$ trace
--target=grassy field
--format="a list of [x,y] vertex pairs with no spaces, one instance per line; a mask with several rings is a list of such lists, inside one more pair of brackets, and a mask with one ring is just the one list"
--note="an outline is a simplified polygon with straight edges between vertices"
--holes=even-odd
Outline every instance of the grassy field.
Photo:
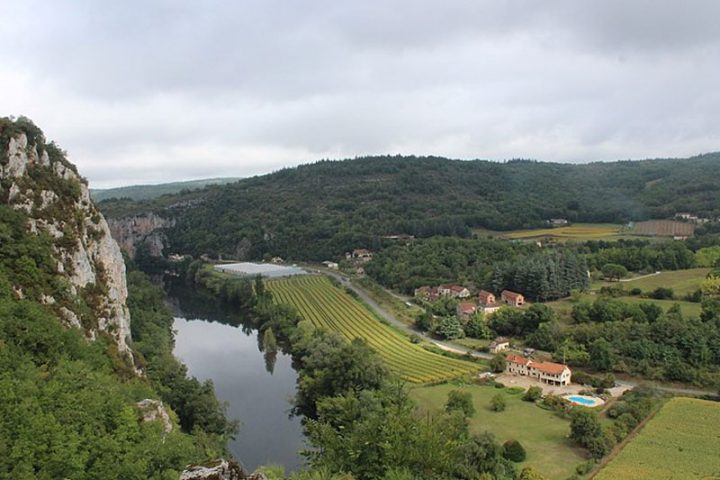
[[598,288],[604,286],[615,286],[620,285],[627,290],[638,287],[645,292],[649,292],[659,287],[673,288],[675,295],[682,296],[693,292],[698,289],[710,270],[709,268],[696,268],[694,269],[672,271],[664,271],[659,274],[621,282],[606,282],[604,281],[594,282],[592,288]]
[[388,368],[410,382],[417,383],[434,382],[459,376],[480,370],[480,366],[473,363],[447,357],[430,352],[411,342],[408,338],[381,322],[364,306],[342,289],[332,284],[327,277],[314,275],[305,275],[268,281],[267,285],[276,302],[293,305],[303,317],[319,327],[338,332],[347,339],[364,338],[368,343],[384,360]]
[[[421,408],[433,412],[443,409],[449,392],[455,389],[462,389],[471,393],[476,412],[470,420],[470,431],[477,433],[489,431],[502,443],[512,438],[520,441],[527,451],[527,459],[521,466],[531,466],[549,479],[565,479],[574,473],[577,465],[586,461],[585,451],[573,446],[567,436],[569,432],[569,421],[559,418],[551,412],[540,408],[532,403],[521,401],[521,394],[511,394],[505,389],[497,389],[493,387],[470,385],[460,387],[448,384],[434,386],[413,388],[410,395],[416,399]],[[504,412],[494,412],[489,409],[491,398],[500,392],[506,396],[507,406]]]
[[669,401],[660,411],[614,459],[593,478],[597,480],[637,480],[716,479],[720,478],[720,436],[718,432],[720,425],[720,403],[686,398],[676,398]]
[[[676,300],[659,300],[630,296],[616,297],[616,299],[628,303],[636,304],[637,303],[654,303],[660,306],[666,311],[674,305],[678,304],[684,317],[699,316],[701,312],[701,304],[692,302]],[[570,317],[573,305],[571,299],[561,299],[561,300],[545,303],[555,310],[562,322],[569,323],[572,321]],[[600,295],[583,294],[579,296],[580,301],[594,302]]]

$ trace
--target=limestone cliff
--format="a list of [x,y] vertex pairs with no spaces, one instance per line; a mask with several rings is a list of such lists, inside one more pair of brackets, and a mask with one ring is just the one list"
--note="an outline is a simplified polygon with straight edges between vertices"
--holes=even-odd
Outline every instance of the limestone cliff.
[[[0,203],[24,214],[27,230],[35,235],[48,237],[50,244],[57,278],[52,283],[52,288],[46,286],[38,300],[53,308],[67,325],[82,328],[88,338],[94,339],[99,334],[108,334],[117,346],[118,351],[132,359],[131,351],[127,343],[130,337],[130,315],[126,305],[127,291],[124,262],[119,247],[111,236],[107,222],[90,199],[87,182],[67,160],[64,152],[53,143],[46,143],[42,132],[28,121],[23,123],[5,120],[0,127]],[[28,294],[22,287],[14,286],[15,296],[22,297]]]
[[173,219],[167,219],[151,212],[122,218],[112,218],[108,219],[109,228],[113,238],[117,241],[121,249],[125,251],[133,259],[138,246],[142,244],[147,245],[149,255],[158,257],[163,255],[163,250],[167,242],[167,238],[163,229],[174,226],[175,222]]

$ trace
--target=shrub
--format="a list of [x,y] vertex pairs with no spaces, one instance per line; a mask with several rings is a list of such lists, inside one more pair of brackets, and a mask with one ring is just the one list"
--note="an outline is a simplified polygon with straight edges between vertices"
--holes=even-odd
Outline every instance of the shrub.
[[526,458],[526,452],[524,448],[519,441],[515,440],[507,440],[503,445],[503,457],[507,459],[516,463],[523,462]]
[[498,412],[503,412],[506,408],[506,403],[505,396],[500,393],[492,397],[490,407],[492,411]]
[[673,289],[664,287],[658,287],[650,293],[650,298],[661,300],[664,299],[674,299],[674,293]]
[[533,402],[539,400],[542,396],[542,388],[537,386],[531,386],[525,393],[522,398],[524,401]]
[[643,293],[641,288],[636,287],[634,288],[633,288],[629,291],[630,295],[635,296],[639,296]]
[[470,392],[464,392],[457,390],[453,390],[449,392],[445,408],[447,412],[461,411],[465,417],[471,417],[475,414],[475,410]]

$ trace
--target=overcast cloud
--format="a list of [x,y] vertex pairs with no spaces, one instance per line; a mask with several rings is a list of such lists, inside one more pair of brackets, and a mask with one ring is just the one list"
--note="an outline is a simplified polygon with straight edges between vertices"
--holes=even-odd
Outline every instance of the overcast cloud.
[[0,0],[0,115],[27,115],[64,147],[94,188],[218,176],[247,176],[320,159],[396,153],[501,160],[517,157],[566,162],[691,155],[720,149],[720,1],[478,1],[342,1],[126,1]]

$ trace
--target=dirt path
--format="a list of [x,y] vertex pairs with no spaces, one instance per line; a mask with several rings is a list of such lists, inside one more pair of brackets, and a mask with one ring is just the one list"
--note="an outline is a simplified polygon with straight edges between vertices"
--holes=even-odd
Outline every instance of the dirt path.
[[662,273],[661,271],[657,271],[653,273],[640,276],[626,279],[620,279],[619,282],[631,282],[633,281],[651,277],[658,275]]

